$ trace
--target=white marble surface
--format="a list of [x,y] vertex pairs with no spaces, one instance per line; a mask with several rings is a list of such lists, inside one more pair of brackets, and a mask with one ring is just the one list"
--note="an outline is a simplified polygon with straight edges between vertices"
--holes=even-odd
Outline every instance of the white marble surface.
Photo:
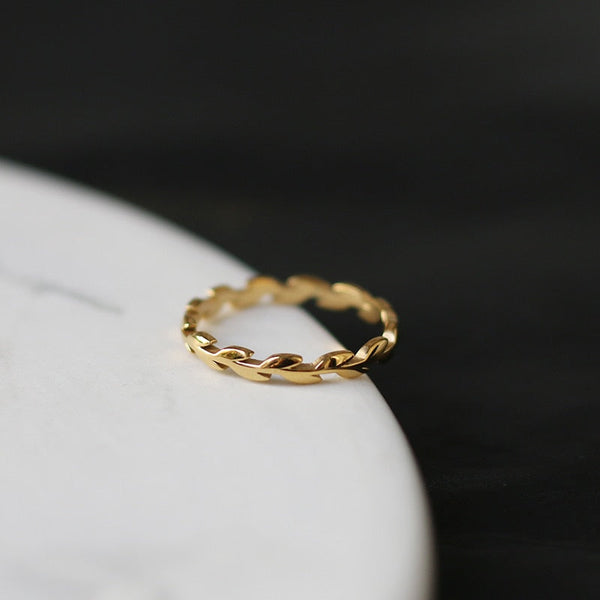
[[[14,600],[299,600],[417,600],[430,597],[431,563],[429,521],[421,482],[405,439],[383,399],[368,378],[315,385],[257,384],[209,369],[184,350],[178,329],[185,302],[215,284],[242,285],[253,272],[221,251],[172,226],[91,191],[0,162],[0,598]],[[220,341],[253,347],[259,356],[287,350],[313,357],[338,346],[328,333],[297,307],[258,308],[223,322]]]

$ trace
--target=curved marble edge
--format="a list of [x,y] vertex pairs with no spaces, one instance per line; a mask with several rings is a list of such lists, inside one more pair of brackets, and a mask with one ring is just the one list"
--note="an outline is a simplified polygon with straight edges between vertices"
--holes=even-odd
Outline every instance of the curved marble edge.
[[[8,514],[27,504],[31,481],[22,473],[35,473],[47,487],[48,501],[31,507],[31,514],[0,521],[3,530],[16,536],[10,544],[0,544],[0,571],[11,564],[8,556],[26,558],[34,545],[33,538],[14,540],[27,529],[27,517],[46,528],[47,539],[58,539],[61,530],[49,525],[51,517],[74,528],[70,533],[75,546],[85,544],[81,533],[95,533],[98,548],[112,540],[103,533],[85,527],[86,511],[70,504],[63,490],[85,495],[86,491],[68,477],[71,467],[83,480],[89,475],[71,454],[73,465],[43,462],[39,450],[58,456],[89,440],[61,427],[61,417],[81,426],[107,425],[114,438],[108,441],[95,431],[91,439],[106,444],[104,457],[95,455],[92,447],[86,446],[85,467],[93,456],[94,467],[119,469],[118,459],[125,448],[135,455],[122,467],[143,469],[144,462],[128,440],[119,439],[125,430],[144,446],[149,429],[155,428],[162,440],[177,441],[160,420],[166,398],[205,434],[207,445],[220,443],[210,428],[198,421],[193,403],[198,393],[207,400],[206,413],[224,427],[235,414],[237,431],[261,432],[271,447],[257,450],[257,457],[263,461],[282,439],[280,433],[295,434],[290,425],[303,427],[300,447],[287,449],[307,482],[314,473],[303,471],[308,463],[322,475],[338,476],[319,463],[319,454],[305,464],[306,439],[322,445],[334,454],[339,451],[330,438],[346,452],[336,455],[341,462],[353,452],[359,469],[381,464],[378,480],[365,470],[364,481],[376,482],[385,493],[375,499],[363,490],[361,478],[340,482],[356,494],[356,506],[345,496],[343,500],[357,510],[369,497],[380,510],[397,516],[402,529],[397,540],[385,532],[374,533],[368,526],[381,527],[376,514],[364,514],[354,533],[363,535],[365,543],[386,539],[385,554],[365,552],[348,547],[348,565],[360,559],[370,581],[390,577],[380,586],[382,599],[385,589],[401,598],[427,598],[431,595],[432,575],[431,526],[421,480],[405,437],[380,394],[366,376],[355,382],[321,386],[307,398],[305,388],[274,386],[268,391],[245,381],[222,380],[222,373],[199,374],[197,362],[180,352],[178,330],[182,300],[197,292],[194,273],[199,272],[208,286],[223,281],[239,286],[253,271],[209,243],[140,210],[83,187],[7,163],[0,165],[0,280],[7,293],[3,300],[5,348],[0,360],[6,375],[0,382],[2,396],[20,399],[20,403],[0,405],[0,439],[4,449],[18,448],[22,463],[0,461],[0,471],[14,486],[2,499]],[[36,378],[19,372],[18,362],[41,348],[35,334],[11,347],[23,318],[32,317],[31,330],[54,338],[54,355],[43,346],[44,365]],[[274,335],[281,324],[295,321],[310,339],[316,335],[335,347],[338,343],[302,310],[290,307],[279,318],[269,318]],[[79,394],[88,384],[95,365],[85,358],[90,353],[116,370],[95,379],[94,398],[73,403],[68,393]],[[110,353],[131,348],[148,354],[148,364],[136,358],[133,365],[140,371],[125,377]],[[186,262],[174,261],[157,282],[151,275],[165,254],[158,246],[169,245],[169,253],[187,257]],[[157,368],[165,369],[165,387],[154,398],[144,381],[152,379]],[[110,324],[134,312],[140,326],[126,335]],[[264,428],[250,407],[254,403],[281,421]],[[216,558],[195,550],[197,558],[217,569],[228,548],[220,548]],[[319,494],[319,490],[293,489],[294,481],[288,483],[297,496],[283,496],[291,502]],[[108,332],[107,338],[81,335],[92,321]],[[113,232],[109,248],[96,222],[108,219]],[[64,310],[74,330],[65,331],[64,321],[48,322],[48,316]],[[98,241],[99,261],[92,264],[79,248],[93,249]],[[144,518],[124,530],[123,535],[142,535]],[[386,440],[375,450],[368,447],[368,432]],[[72,514],[72,522],[51,509],[62,502]],[[74,363],[70,377],[65,377],[60,352]],[[267,523],[259,503],[249,523]],[[223,508],[217,493],[206,502],[212,512]],[[171,582],[187,571],[180,565],[164,576]],[[34,309],[42,300],[51,312],[37,318]],[[160,334],[164,347],[148,334],[149,321]],[[311,507],[304,517],[323,517],[322,507]],[[52,252],[45,250],[43,238],[54,231]],[[240,455],[225,454],[224,463],[230,468]],[[133,399],[125,406],[113,396],[117,387],[122,398]],[[135,280],[120,268],[129,260]],[[227,499],[225,510],[244,511]],[[57,482],[47,479],[42,467],[49,467]],[[156,481],[139,479],[156,493]],[[335,492],[322,500],[336,506]],[[117,512],[121,505],[101,496]],[[392,501],[405,503],[401,515]],[[173,536],[182,531],[172,525],[161,534],[174,530]],[[199,530],[210,531],[209,523],[203,521]],[[288,473],[279,463],[275,474]],[[322,582],[326,589],[327,574],[321,572]],[[115,425],[114,413],[119,410],[119,425]],[[76,344],[81,344],[81,352],[72,353]],[[268,543],[260,552],[273,552]],[[337,514],[328,515],[339,526]],[[274,518],[280,528],[290,527]],[[292,567],[280,563],[281,572]],[[156,462],[161,457],[149,450]],[[62,493],[55,484],[62,483]]]

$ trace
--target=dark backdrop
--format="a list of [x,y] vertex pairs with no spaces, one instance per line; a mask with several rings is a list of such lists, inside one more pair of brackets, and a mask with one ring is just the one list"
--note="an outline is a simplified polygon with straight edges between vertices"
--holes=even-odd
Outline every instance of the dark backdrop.
[[[403,336],[395,360],[372,374],[406,432],[422,470],[433,509],[439,562],[440,598],[600,598],[600,410],[598,378],[600,86],[600,5],[596,2],[520,2],[297,3],[187,2],[17,3],[4,7],[0,30],[0,153],[110,191],[160,214],[225,247],[261,271],[279,276],[308,271],[336,280],[353,280],[389,298],[400,312]],[[347,321],[328,321],[340,338],[354,344],[362,333]]]

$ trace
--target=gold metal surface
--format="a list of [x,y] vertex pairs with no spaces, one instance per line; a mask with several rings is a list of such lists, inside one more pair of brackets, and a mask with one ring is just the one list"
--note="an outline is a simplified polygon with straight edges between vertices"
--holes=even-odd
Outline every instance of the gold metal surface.
[[[355,378],[366,372],[373,363],[382,361],[389,356],[397,341],[397,316],[388,302],[382,298],[376,297],[358,286],[347,283],[329,283],[314,276],[304,275],[291,276],[283,284],[274,278],[262,275],[250,279],[245,289],[236,290],[224,285],[213,288],[206,299],[194,298],[188,303],[181,328],[187,349],[215,369],[222,370],[229,368],[246,379],[262,382],[269,381],[272,375],[278,375],[293,383],[305,384],[321,382],[321,375],[334,373],[344,378]],[[269,296],[273,302],[283,304],[301,304],[310,299],[316,299],[316,305],[324,309],[338,311],[354,308],[362,320],[374,324],[381,322],[383,326],[382,334],[369,340],[355,352],[346,349],[342,349],[324,354],[311,363],[304,363],[301,355],[285,353],[274,354],[263,360],[253,358],[253,350],[237,346],[218,347],[216,339],[209,333],[198,329],[199,325],[215,317],[227,306],[237,309],[247,308],[260,302]]]

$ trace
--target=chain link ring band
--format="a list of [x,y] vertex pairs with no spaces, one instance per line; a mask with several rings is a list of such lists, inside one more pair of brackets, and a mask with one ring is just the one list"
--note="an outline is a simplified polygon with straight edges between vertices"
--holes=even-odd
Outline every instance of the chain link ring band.
[[[289,278],[283,283],[269,276],[258,276],[250,279],[245,288],[237,290],[224,285],[210,289],[207,299],[194,298],[187,305],[181,329],[187,349],[216,370],[231,369],[239,375],[247,379],[260,382],[269,381],[272,375],[279,375],[290,382],[304,384],[321,382],[321,375],[334,373],[344,378],[355,378],[365,372],[373,363],[382,361],[389,356],[397,341],[397,315],[386,300],[373,296],[361,287],[347,283],[329,283],[319,278],[307,275],[297,275]],[[240,310],[257,304],[267,296],[272,297],[273,302],[283,304],[300,304],[314,298],[317,306],[324,309],[338,311],[355,308],[360,319],[373,324],[381,322],[384,329],[381,335],[370,339],[354,353],[345,349],[329,352],[320,356],[313,363],[304,363],[301,355],[285,353],[274,354],[261,361],[253,358],[253,350],[238,346],[218,347],[216,338],[204,331],[198,330],[198,324],[217,316],[226,305]]]

